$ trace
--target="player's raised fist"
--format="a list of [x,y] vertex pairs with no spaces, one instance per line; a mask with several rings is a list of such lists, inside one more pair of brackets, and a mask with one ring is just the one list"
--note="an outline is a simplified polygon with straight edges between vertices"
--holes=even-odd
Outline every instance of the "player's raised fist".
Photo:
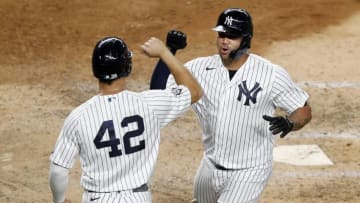
[[145,54],[146,54],[151,57],[158,57],[165,52],[169,52],[169,51],[166,47],[164,43],[159,39],[154,37],[152,37],[142,45],[141,46],[141,47]]
[[166,44],[172,51],[176,51],[176,50],[185,48],[187,45],[186,39],[187,40],[186,34],[181,31],[177,30],[170,30],[167,35]]

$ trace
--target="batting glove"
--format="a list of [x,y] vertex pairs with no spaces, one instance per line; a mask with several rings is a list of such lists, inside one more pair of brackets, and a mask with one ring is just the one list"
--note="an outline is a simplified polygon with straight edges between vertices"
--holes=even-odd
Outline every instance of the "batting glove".
[[266,115],[263,115],[263,119],[269,122],[270,123],[270,127],[269,130],[272,131],[272,134],[275,135],[281,132],[282,132],[280,136],[282,138],[286,136],[294,127],[294,123],[291,121],[286,117],[279,116],[275,117],[271,117]]
[[175,51],[179,49],[184,49],[187,45],[186,38],[187,40],[186,34],[180,31],[176,30],[172,30],[168,32],[167,36],[166,45],[172,50],[170,51]]

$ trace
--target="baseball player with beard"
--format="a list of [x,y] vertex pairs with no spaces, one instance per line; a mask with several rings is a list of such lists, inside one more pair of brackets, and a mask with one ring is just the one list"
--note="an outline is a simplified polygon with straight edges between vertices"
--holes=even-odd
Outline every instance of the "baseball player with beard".
[[149,57],[159,57],[168,66],[176,81],[175,85],[163,90],[150,90],[137,93],[125,89],[127,76],[131,73],[132,65],[131,61],[132,55],[122,39],[115,37],[108,37],[99,41],[93,50],[92,65],[93,74],[99,81],[99,93],[72,111],[65,121],[57,141],[53,152],[50,157],[51,162],[49,176],[49,181],[53,196],[53,203],[71,202],[65,199],[65,194],[68,183],[68,177],[69,169],[73,166],[75,159],[79,154],[82,171],[81,184],[84,190],[81,202],[89,202],[146,203],[151,202],[151,194],[149,188],[150,179],[157,159],[160,140],[160,129],[180,115],[202,96],[202,89],[186,68],[182,65],[159,39],[151,38],[140,47]]
[[[253,29],[252,18],[246,10],[237,8],[225,9],[219,16],[217,23],[213,29],[217,34],[216,44],[219,53],[211,56],[197,58],[189,61],[185,65],[200,83],[204,93],[203,97],[192,106],[199,119],[202,130],[202,139],[204,147],[204,155],[194,181],[193,202],[204,203],[224,203],[257,202],[268,181],[272,171],[273,161],[273,149],[275,141],[275,134],[280,133],[281,139],[290,132],[301,129],[311,120],[311,108],[308,103],[309,95],[295,84],[285,69],[260,56],[249,52],[253,35]],[[161,89],[174,83],[173,74],[168,79],[169,73],[164,63],[159,62],[152,76],[151,89]],[[187,40],[184,33],[175,30],[168,33],[169,44],[173,44],[172,49],[180,49],[185,47],[183,41]],[[288,113],[285,117],[274,115],[277,107]]]

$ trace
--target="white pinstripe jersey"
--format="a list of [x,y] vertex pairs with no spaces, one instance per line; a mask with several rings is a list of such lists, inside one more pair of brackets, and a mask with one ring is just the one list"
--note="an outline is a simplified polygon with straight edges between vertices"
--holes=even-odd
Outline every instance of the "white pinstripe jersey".
[[161,90],[151,90],[138,93],[127,91],[123,91],[117,94],[101,96],[99,95],[95,96],[72,111],[69,116],[65,119],[63,128],[55,145],[54,151],[50,157],[50,160],[57,164],[66,168],[71,168],[78,154],[83,171],[81,179],[81,185],[87,190],[103,192],[126,190],[136,188],[144,184],[149,182],[152,174],[157,157],[160,140],[160,129],[184,112],[190,106],[191,98],[190,92],[186,86],[178,86],[171,89]]
[[[198,58],[190,61],[185,64],[201,85],[204,93],[203,97],[196,103],[192,105],[199,118],[203,133],[202,137],[206,155],[214,162],[227,168],[240,169],[272,163],[272,153],[274,141],[274,137],[268,129],[270,124],[261,117],[264,115],[274,115],[275,107],[279,107],[290,113],[304,105],[309,96],[294,83],[286,71],[282,68],[261,57],[251,53],[247,60],[230,81],[228,69],[223,66],[219,55]],[[174,83],[174,79],[171,75],[167,83],[168,86]]]

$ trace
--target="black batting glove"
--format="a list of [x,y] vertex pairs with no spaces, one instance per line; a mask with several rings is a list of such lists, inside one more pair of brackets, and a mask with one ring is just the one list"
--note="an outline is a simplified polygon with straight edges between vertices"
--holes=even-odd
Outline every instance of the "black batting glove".
[[272,134],[275,135],[281,132],[282,132],[280,136],[282,138],[286,136],[294,127],[294,123],[291,121],[286,117],[279,116],[275,117],[271,117],[266,115],[263,115],[263,119],[269,122],[270,123],[270,127],[269,130],[272,131]]
[[186,34],[178,30],[170,30],[167,35],[166,44],[170,49],[173,53],[177,51],[179,49],[184,49],[187,45],[186,38],[187,40]]

